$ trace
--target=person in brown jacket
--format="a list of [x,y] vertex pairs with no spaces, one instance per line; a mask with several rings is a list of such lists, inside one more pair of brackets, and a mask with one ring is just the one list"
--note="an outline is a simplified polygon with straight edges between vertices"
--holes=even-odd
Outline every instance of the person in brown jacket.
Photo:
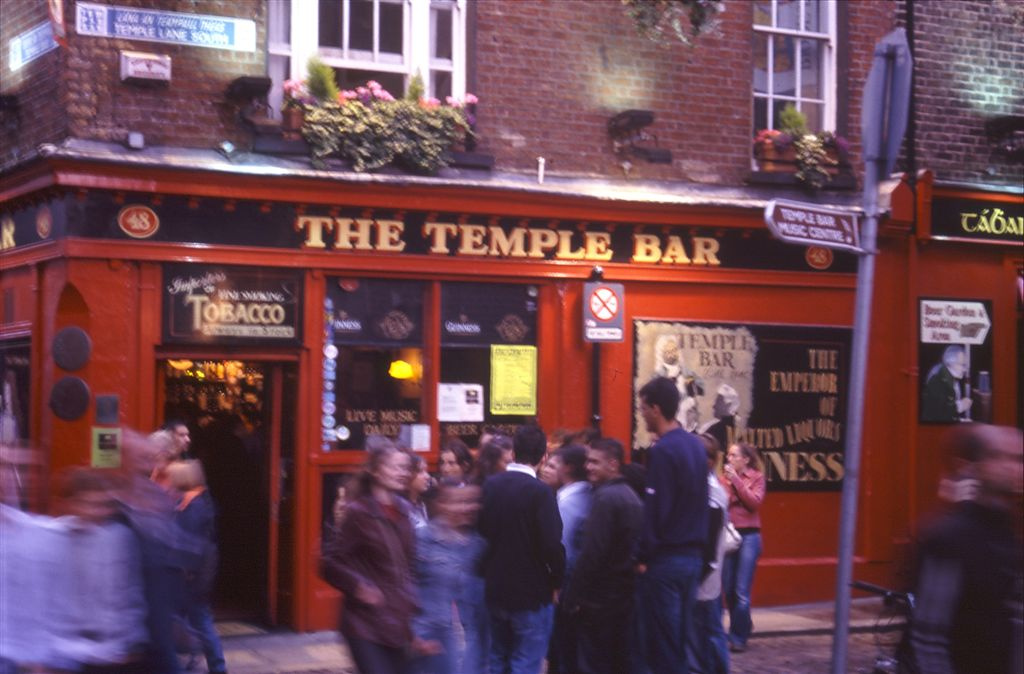
[[410,456],[389,442],[373,442],[365,466],[353,479],[347,507],[324,556],[322,569],[325,580],[344,593],[345,598],[339,630],[349,645],[357,670],[365,674],[400,674],[403,668],[406,648],[412,646],[411,620],[417,608],[410,564],[413,557],[414,538],[405,501],[399,495],[407,488],[410,477]]

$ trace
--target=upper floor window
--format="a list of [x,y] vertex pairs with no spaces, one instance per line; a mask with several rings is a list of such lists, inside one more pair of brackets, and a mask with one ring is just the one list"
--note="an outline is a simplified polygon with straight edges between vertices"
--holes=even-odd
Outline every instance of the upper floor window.
[[835,0],[756,0],[753,10],[754,16],[753,65],[754,131],[777,127],[779,112],[790,103],[806,115],[809,131],[835,130],[835,45],[836,7]]
[[304,79],[308,58],[316,56],[335,69],[338,86],[343,89],[352,89],[374,79],[396,97],[404,93],[411,77],[418,73],[423,78],[427,95],[443,100],[448,96],[462,97],[466,92],[465,69],[466,0],[268,0],[268,72],[274,84],[270,101],[275,110],[279,110],[282,84],[285,79]]

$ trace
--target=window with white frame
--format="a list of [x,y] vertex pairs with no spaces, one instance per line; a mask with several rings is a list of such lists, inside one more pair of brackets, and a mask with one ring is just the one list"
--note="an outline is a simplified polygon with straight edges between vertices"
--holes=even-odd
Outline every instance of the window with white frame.
[[790,103],[806,115],[810,131],[835,130],[835,58],[836,0],[755,0],[753,10],[753,63],[754,131],[777,127],[779,113]]
[[287,79],[305,79],[308,58],[315,56],[334,68],[339,88],[352,89],[373,79],[397,97],[404,93],[412,77],[418,72],[423,79],[427,95],[443,100],[448,96],[463,97],[466,87],[466,3],[472,0],[268,0],[268,73],[273,82],[270,98],[271,107],[279,111],[283,81]]

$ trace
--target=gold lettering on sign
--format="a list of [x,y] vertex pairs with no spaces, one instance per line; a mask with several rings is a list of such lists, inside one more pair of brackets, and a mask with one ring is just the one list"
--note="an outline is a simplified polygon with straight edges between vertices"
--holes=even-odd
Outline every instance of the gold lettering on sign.
[[432,254],[440,254],[445,255],[449,253],[449,250],[447,242],[449,237],[454,236],[458,231],[457,225],[453,223],[448,223],[426,222],[423,228],[424,236],[429,238],[431,245],[429,252]]
[[685,264],[720,266],[720,261],[717,255],[719,250],[719,242],[715,239],[707,237],[692,237],[692,256],[688,256],[682,240],[679,236],[673,235],[668,236],[664,251],[662,251],[662,240],[659,236],[651,234],[634,234],[634,250],[632,261],[640,263]]
[[991,209],[985,208],[979,213],[960,213],[961,219],[961,227],[965,232],[972,233],[978,232],[999,235],[1024,235],[1024,216],[1016,217],[1006,217],[1003,210],[999,208]]
[[461,245],[458,250],[458,254],[473,255],[488,255],[488,248],[485,242],[485,238],[487,231],[485,227],[480,225],[459,225]]
[[529,229],[529,248],[528,257],[535,258],[545,258],[546,252],[555,248],[558,242],[558,236],[555,231],[548,229]]
[[306,231],[306,239],[304,243],[304,247],[311,248],[324,248],[326,247],[323,237],[324,230],[333,231],[334,225],[334,221],[331,217],[315,216],[300,216],[296,219],[295,228],[297,232]]
[[584,233],[585,247],[585,259],[589,261],[607,261],[612,259],[613,251],[610,246],[611,242],[611,235],[606,232],[591,232],[589,231]]
[[514,257],[525,257],[525,237],[526,231],[522,228],[514,228],[507,236],[501,227],[495,226],[489,226],[490,240],[489,255],[493,256]]
[[[497,258],[520,258],[602,262],[614,259],[611,233],[604,231],[576,231],[572,229],[516,226],[507,229],[495,224],[488,225],[427,221],[422,225],[421,234],[429,255],[483,256]],[[403,252],[407,246],[405,223],[401,220],[300,215],[295,220],[295,230],[305,234],[304,248],[352,251]],[[646,264],[720,266],[719,241],[715,238],[695,236],[689,239],[681,236],[637,233],[633,235],[632,262]],[[13,231],[8,235],[5,228],[4,241],[13,240]]]

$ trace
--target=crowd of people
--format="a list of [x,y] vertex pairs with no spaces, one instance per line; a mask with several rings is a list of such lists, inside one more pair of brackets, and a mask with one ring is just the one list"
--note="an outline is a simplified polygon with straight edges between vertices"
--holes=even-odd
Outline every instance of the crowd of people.
[[[546,433],[536,424],[519,425],[511,436],[487,430],[473,452],[457,437],[444,439],[435,478],[423,458],[381,435],[366,438],[366,463],[336,502],[320,565],[322,576],[345,595],[339,628],[362,674],[537,674],[607,673],[728,672],[730,653],[744,651],[751,634],[751,591],[762,546],[760,513],[767,485],[758,451],[742,441],[723,449],[714,434],[687,431],[678,419],[681,393],[673,380],[658,376],[639,389],[639,415],[654,439],[643,464],[627,461],[622,443],[591,431]],[[211,673],[227,671],[209,603],[217,569],[216,508],[205,486],[202,465],[189,454],[188,426],[173,422],[147,437],[125,430],[121,470],[73,469],[62,478],[57,516],[25,513],[5,487],[0,492],[3,543],[0,585],[0,671],[64,671],[94,674],[173,674],[192,668],[201,652]],[[950,508],[924,529],[917,561],[917,605],[905,645],[922,671],[1017,672],[1024,660],[1021,635],[1022,563],[1019,527],[1024,478],[1024,449],[1019,429],[965,423],[950,434],[955,465],[942,489]],[[723,606],[729,611],[728,632],[723,626]]]
[[[185,423],[174,422],[148,437],[124,430],[122,468],[118,471],[76,467],[62,476],[56,516],[33,515],[6,504],[0,505],[0,522],[4,537],[2,573],[0,577],[0,671],[62,671],[92,674],[174,674],[194,667],[201,649],[210,674],[226,673],[226,664],[210,610],[210,597],[217,566],[214,505],[206,489],[202,465],[188,456],[189,434]],[[190,661],[183,666],[178,652],[185,651]]]
[[[647,453],[646,467],[627,461],[622,443],[592,431],[546,433],[536,424],[521,425],[509,436],[485,431],[474,454],[459,438],[446,438],[439,453],[437,479],[429,477],[423,459],[379,435],[367,438],[365,467],[352,479],[335,511],[336,520],[325,544],[321,567],[323,577],[345,595],[340,628],[358,670],[364,674],[481,673],[503,674],[550,673],[728,672],[730,651],[743,650],[750,635],[750,590],[761,547],[759,510],[766,491],[757,450],[743,443],[730,446],[723,470],[720,442],[712,434],[694,435],[676,421],[681,396],[673,380],[659,376],[639,390],[639,402],[644,423],[657,440]],[[730,611],[730,632],[722,628],[723,595]]]

